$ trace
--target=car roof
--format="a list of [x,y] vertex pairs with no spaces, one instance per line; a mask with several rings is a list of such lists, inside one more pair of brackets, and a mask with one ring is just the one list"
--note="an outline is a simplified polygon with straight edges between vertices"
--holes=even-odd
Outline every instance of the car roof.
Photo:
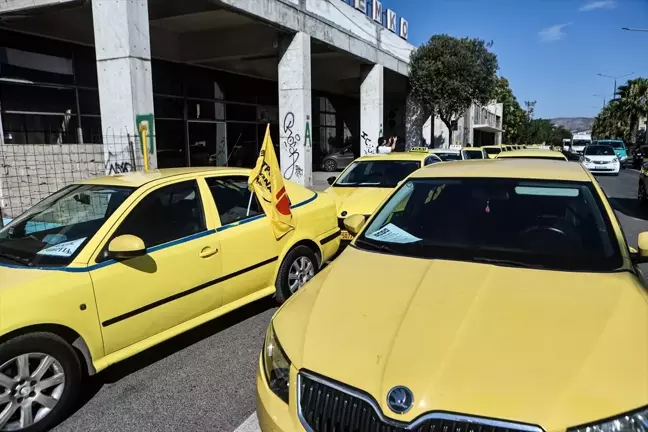
[[356,161],[419,161],[423,160],[430,155],[430,153],[418,152],[402,152],[394,151],[387,154],[383,154],[362,156],[354,161]]
[[456,161],[452,163],[442,163],[430,165],[411,174],[410,178],[506,178],[539,179],[571,181],[592,182],[591,178],[581,164],[564,162],[559,160],[506,158],[497,159],[480,160]]
[[482,148],[480,147],[468,147],[461,149],[467,151],[472,151],[481,152],[482,150]]
[[250,170],[245,168],[225,167],[192,167],[190,168],[173,168],[154,170],[147,172],[132,172],[107,176],[98,177],[84,180],[75,183],[82,184],[103,185],[133,187],[138,187],[151,182],[184,175],[205,175],[214,174],[249,175]]
[[497,158],[516,158],[530,157],[528,158],[536,157],[540,158],[541,157],[550,157],[554,158],[558,160],[565,160],[565,156],[561,152],[557,152],[552,150],[544,149],[524,149],[520,150],[517,150],[513,152],[500,153]]

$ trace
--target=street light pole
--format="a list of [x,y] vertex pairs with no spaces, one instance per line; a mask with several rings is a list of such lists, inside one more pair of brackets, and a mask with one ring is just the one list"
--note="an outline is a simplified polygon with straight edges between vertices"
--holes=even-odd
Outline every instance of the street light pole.
[[612,76],[606,75],[599,73],[597,73],[597,75],[603,77],[610,78],[614,80],[614,85],[613,100],[616,99],[617,87],[617,79],[622,78],[633,75],[634,73],[635,72],[631,72],[631,73],[618,76]]
[[598,97],[603,98],[603,108],[605,108],[606,102],[606,96],[598,94],[593,94],[594,97]]
[[634,28],[623,27],[622,30],[628,31],[639,32],[648,32],[648,29]]

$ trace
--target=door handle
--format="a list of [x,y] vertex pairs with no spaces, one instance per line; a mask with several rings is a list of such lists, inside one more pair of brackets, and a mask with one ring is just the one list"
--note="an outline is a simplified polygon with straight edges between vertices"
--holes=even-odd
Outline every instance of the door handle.
[[216,248],[206,247],[202,249],[199,255],[202,258],[207,258],[212,256],[218,253],[220,251]]

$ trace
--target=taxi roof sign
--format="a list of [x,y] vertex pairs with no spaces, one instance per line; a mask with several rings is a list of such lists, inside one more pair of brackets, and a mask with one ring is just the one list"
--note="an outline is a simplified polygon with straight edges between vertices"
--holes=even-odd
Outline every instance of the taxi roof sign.
[[429,153],[429,148],[425,147],[412,147],[410,150],[410,152],[414,152]]
[[453,144],[448,147],[451,149],[457,150],[462,149],[462,146],[457,144]]

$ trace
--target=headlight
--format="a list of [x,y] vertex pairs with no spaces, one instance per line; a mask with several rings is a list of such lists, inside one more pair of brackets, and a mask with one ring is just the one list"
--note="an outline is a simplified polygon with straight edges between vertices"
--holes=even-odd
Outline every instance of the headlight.
[[280,345],[276,337],[272,324],[268,327],[263,352],[263,363],[266,379],[271,390],[287,404],[289,399],[289,388],[290,362]]
[[592,161],[588,158],[586,157],[584,158],[586,162],[590,162]]
[[626,160],[627,158],[627,156],[623,156],[623,155],[619,158],[622,160]]
[[613,419],[607,420],[597,424],[592,424],[570,428],[566,432],[644,432],[648,431],[648,407],[645,407],[637,411],[631,413],[625,414]]
[[619,161],[617,157],[615,157],[612,159],[612,163],[618,163],[618,161]]

